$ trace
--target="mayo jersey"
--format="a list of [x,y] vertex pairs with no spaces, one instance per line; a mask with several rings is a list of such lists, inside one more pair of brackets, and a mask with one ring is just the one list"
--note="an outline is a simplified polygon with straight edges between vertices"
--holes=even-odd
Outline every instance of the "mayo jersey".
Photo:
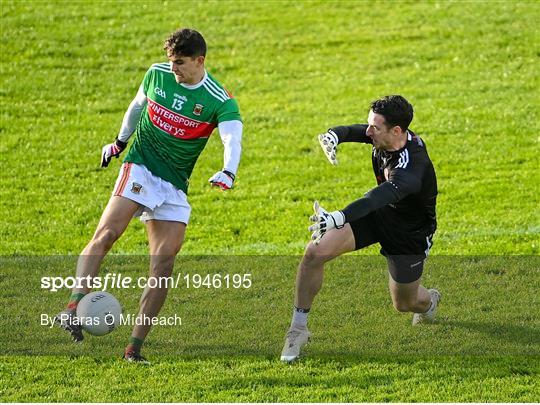
[[146,96],[147,103],[137,125],[135,138],[124,161],[145,165],[155,175],[167,181],[187,193],[189,178],[196,162],[215,127],[222,121],[241,120],[237,102],[207,71],[202,81],[194,85],[181,84],[177,83],[168,63],[159,63],[151,66],[144,78],[140,88]]

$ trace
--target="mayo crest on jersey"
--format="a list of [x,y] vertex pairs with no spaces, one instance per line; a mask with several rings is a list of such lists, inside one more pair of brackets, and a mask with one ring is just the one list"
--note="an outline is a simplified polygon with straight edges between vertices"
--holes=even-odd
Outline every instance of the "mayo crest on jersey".
[[141,87],[147,99],[146,110],[142,112],[136,131],[136,136],[124,161],[145,165],[153,174],[171,183],[183,191],[187,193],[189,178],[199,156],[216,126],[222,121],[241,120],[237,102],[206,70],[202,81],[194,85],[177,83],[168,63],[158,63],[151,66],[144,77]]

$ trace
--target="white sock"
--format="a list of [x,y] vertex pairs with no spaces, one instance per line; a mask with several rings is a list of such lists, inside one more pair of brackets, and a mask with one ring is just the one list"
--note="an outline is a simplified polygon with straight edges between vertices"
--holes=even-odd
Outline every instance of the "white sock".
[[293,312],[292,320],[291,322],[291,326],[302,328],[307,328],[307,320],[309,313],[309,309],[303,309],[294,307]]

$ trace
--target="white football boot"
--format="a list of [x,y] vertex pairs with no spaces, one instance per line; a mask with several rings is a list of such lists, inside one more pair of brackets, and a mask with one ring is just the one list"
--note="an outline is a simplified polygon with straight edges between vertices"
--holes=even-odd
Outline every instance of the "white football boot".
[[307,328],[297,328],[291,326],[286,335],[285,343],[281,355],[281,361],[286,362],[291,362],[296,360],[299,358],[301,349],[310,339],[311,334]]
[[77,322],[75,310],[67,309],[57,314],[54,319],[54,323],[64,330],[68,332],[73,340],[73,341],[77,343],[82,342],[84,338],[81,325]]
[[131,350],[127,351],[125,351],[123,359],[128,362],[133,363],[135,363],[143,365],[151,365],[151,363],[137,351]]
[[412,321],[412,325],[417,325],[424,322],[428,322],[433,321],[436,313],[438,304],[441,299],[441,295],[439,291],[435,289],[429,289],[428,292],[431,298],[431,305],[428,311],[424,313],[414,313]]

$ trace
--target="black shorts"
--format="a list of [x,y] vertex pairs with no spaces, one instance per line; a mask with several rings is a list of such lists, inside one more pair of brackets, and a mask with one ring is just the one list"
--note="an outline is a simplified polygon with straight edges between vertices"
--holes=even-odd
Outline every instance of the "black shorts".
[[378,242],[381,246],[380,253],[386,257],[388,265],[389,272],[393,280],[400,283],[408,283],[413,282],[419,279],[423,272],[424,262],[432,245],[432,238],[433,234],[426,235],[426,232],[402,232],[396,231],[395,227],[392,228],[379,217],[375,211],[366,216],[350,223],[355,239],[355,251]]

